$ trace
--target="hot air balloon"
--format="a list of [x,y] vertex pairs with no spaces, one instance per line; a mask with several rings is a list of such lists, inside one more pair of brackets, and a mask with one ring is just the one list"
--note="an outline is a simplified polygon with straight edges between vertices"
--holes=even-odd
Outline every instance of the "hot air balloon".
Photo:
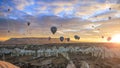
[[70,40],[70,38],[65,39],[69,42]]
[[48,37],[48,40],[51,40],[51,37]]
[[10,11],[10,9],[7,10]]
[[111,8],[108,9],[111,10]]
[[94,26],[91,27],[94,28]]
[[109,41],[113,38],[109,37],[108,36],[107,41]]
[[55,34],[57,30],[58,29],[54,26],[51,27],[51,31],[54,35]]
[[30,22],[28,22],[27,25],[30,26]]
[[4,61],[0,61],[0,68],[21,68],[19,67],[14,65],[8,62]]
[[109,21],[111,18],[112,17],[108,17]]
[[10,33],[9,29],[8,32],[9,33]]
[[62,35],[60,38],[61,43],[64,39],[64,37]]
[[99,30],[101,29],[96,29]]
[[101,37],[104,38],[104,36]]
[[81,38],[77,35],[74,35],[74,37],[77,41],[78,40]]
[[62,28],[62,23],[61,26]]

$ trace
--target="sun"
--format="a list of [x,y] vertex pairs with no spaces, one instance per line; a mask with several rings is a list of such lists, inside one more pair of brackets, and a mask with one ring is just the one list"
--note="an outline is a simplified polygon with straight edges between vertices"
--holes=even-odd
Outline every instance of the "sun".
[[115,34],[117,35],[112,36],[111,42],[120,43],[120,34]]

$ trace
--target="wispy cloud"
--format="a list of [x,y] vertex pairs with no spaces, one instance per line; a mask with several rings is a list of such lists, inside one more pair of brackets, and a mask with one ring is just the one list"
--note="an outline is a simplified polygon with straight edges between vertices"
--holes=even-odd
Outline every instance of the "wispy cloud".
[[24,10],[26,7],[34,4],[34,0],[13,0],[13,1],[16,6],[15,7],[19,10]]
[[61,31],[57,31],[57,33],[61,34],[65,34],[65,33]]
[[94,29],[102,25],[98,23],[99,24],[89,24],[83,25],[83,29]]

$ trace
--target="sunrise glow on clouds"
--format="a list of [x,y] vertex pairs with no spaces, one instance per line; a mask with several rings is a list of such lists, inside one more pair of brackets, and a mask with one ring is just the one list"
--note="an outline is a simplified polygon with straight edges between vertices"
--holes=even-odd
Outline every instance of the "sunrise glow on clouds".
[[[51,35],[50,29],[48,29],[52,26],[56,26],[58,29],[58,31],[55,37],[61,36],[62,35],[67,36],[71,36],[71,37],[76,34],[80,35],[83,39],[90,38],[97,38],[97,39],[101,37],[101,35],[110,36],[117,33],[117,34],[120,33],[120,10],[120,1],[118,0],[0,0],[0,35],[1,39],[4,35],[5,38],[10,37],[22,37],[26,36],[24,34],[32,36],[37,36],[39,37]],[[31,24],[29,28],[29,32],[31,33],[31,35],[27,33],[28,27],[26,24],[29,21]],[[11,32],[11,33],[8,37],[7,32],[9,29]],[[10,11],[9,12],[6,10],[10,9]],[[111,10],[108,9],[111,8]],[[111,17],[111,19],[108,18]],[[9,28],[8,26],[9,23]],[[112,30],[112,34],[111,33]],[[93,26],[95,27],[92,27]]]

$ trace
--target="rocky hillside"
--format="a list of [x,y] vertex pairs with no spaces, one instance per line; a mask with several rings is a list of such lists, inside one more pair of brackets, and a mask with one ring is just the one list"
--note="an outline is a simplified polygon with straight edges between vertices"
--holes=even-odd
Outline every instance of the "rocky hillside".
[[58,39],[60,38],[50,38],[52,39],[46,38],[12,38],[8,40],[7,39],[4,43],[3,41],[3,44],[27,44],[32,45],[30,44],[35,45],[47,44],[51,43],[69,43],[73,41],[67,42],[66,38],[63,42],[62,42]]

